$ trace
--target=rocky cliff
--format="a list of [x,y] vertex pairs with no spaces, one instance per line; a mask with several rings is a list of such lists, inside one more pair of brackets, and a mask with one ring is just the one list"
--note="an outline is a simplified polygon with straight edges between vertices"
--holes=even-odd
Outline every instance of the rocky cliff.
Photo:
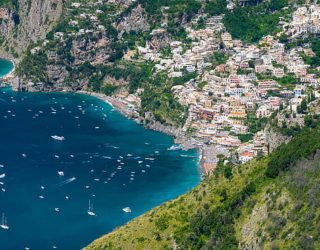
[[0,9],[0,33],[2,45],[1,50],[1,54],[10,54],[17,57],[26,51],[30,43],[35,43],[41,39],[44,39],[48,31],[55,23],[59,19],[63,9],[63,0],[19,0],[17,5],[5,7]]

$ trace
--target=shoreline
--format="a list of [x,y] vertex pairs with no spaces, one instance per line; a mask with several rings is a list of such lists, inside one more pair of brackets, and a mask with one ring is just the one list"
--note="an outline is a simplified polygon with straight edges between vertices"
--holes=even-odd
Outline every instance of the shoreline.
[[160,132],[173,137],[175,143],[181,145],[183,150],[193,149],[197,149],[201,148],[196,144],[198,142],[193,142],[192,139],[186,138],[185,134],[181,130],[180,128],[175,128],[161,124],[155,121],[152,121],[151,124],[143,124],[144,118],[140,116],[137,112],[131,112],[125,109],[125,103],[122,99],[114,97],[107,96],[101,93],[92,92],[83,90],[81,90],[74,93],[87,95],[95,97],[107,103],[118,111],[127,118],[133,120],[139,124],[144,126],[145,128]]
[[1,57],[0,60],[2,59],[3,60],[10,61],[13,66],[13,68],[8,73],[1,77],[0,78],[1,81],[7,81],[13,78],[14,78],[14,73],[16,69],[16,64],[14,60]]
[[[200,176],[208,175],[208,171],[207,173],[204,163],[205,155],[207,152],[206,148],[202,146],[201,147],[193,144],[190,146],[191,142],[185,138],[181,138],[184,136],[180,136],[177,138],[173,133],[169,133],[166,131],[160,130],[155,127],[149,127],[145,126],[142,121],[143,121],[141,117],[135,118],[130,117],[124,110],[114,105],[114,104],[111,99],[115,99],[117,98],[107,96],[101,93],[92,92],[88,91],[80,90],[81,91],[77,91],[74,93],[81,94],[91,96],[92,96],[99,99],[100,100],[105,102],[114,108],[128,119],[132,120],[141,125],[146,129],[150,129],[167,135],[173,138],[175,144],[181,146],[182,151],[187,151],[192,149],[196,149],[198,157],[196,165],[200,171]],[[189,142],[188,144],[186,143]]]
[[[199,145],[199,142],[192,138],[187,138],[185,134],[181,129],[168,126],[162,124],[156,121],[153,121],[148,124],[144,124],[144,118],[140,116],[137,110],[126,110],[126,103],[120,98],[113,97],[107,96],[103,94],[84,90],[74,91],[66,90],[62,90],[57,92],[66,93],[74,93],[92,96],[106,103],[115,109],[128,119],[135,121],[137,124],[141,125],[146,129],[148,129],[162,133],[172,137],[175,144],[180,146],[182,150],[186,151],[192,149],[197,149],[198,158],[197,165],[200,170],[200,175],[207,175],[207,173],[203,159],[206,152],[205,147]],[[14,60],[7,58],[1,57],[1,59],[7,60],[11,62],[13,66],[12,70],[2,77],[0,79],[5,84],[10,85],[14,91],[19,91],[18,88],[16,90],[10,81],[15,79],[14,73],[16,69],[16,64]]]

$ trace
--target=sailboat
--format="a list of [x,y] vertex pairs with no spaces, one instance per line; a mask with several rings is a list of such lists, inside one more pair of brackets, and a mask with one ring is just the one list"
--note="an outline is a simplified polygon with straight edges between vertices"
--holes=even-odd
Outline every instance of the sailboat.
[[0,227],[3,229],[8,230],[9,228],[9,226],[7,224],[7,219],[4,215],[4,213],[2,213],[2,221]]
[[93,204],[92,206],[89,199],[89,207],[87,213],[91,216],[96,216],[96,215],[93,211]]

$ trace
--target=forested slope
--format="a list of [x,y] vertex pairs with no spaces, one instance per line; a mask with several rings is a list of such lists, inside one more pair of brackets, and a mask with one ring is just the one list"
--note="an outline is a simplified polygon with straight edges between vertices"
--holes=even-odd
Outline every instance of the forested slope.
[[207,178],[197,187],[190,192],[170,202],[165,203],[122,227],[92,243],[87,249],[201,249],[228,249],[245,248],[256,249],[261,247],[269,249],[316,249],[320,247],[319,235],[320,197],[320,161],[320,154],[318,150],[320,146],[320,128],[306,128],[289,143],[282,146],[268,157],[259,159],[238,167],[233,168],[232,175],[219,174]]

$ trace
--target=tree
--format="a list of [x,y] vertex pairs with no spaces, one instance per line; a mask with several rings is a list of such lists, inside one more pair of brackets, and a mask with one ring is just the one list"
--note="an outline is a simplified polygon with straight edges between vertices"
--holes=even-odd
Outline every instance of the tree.
[[116,89],[116,86],[115,86],[111,84],[107,84],[103,86],[101,90],[104,94],[109,96],[113,94]]
[[301,103],[300,110],[301,108],[301,113],[305,113],[307,111],[308,107],[307,108],[307,103],[306,99],[303,99]]

